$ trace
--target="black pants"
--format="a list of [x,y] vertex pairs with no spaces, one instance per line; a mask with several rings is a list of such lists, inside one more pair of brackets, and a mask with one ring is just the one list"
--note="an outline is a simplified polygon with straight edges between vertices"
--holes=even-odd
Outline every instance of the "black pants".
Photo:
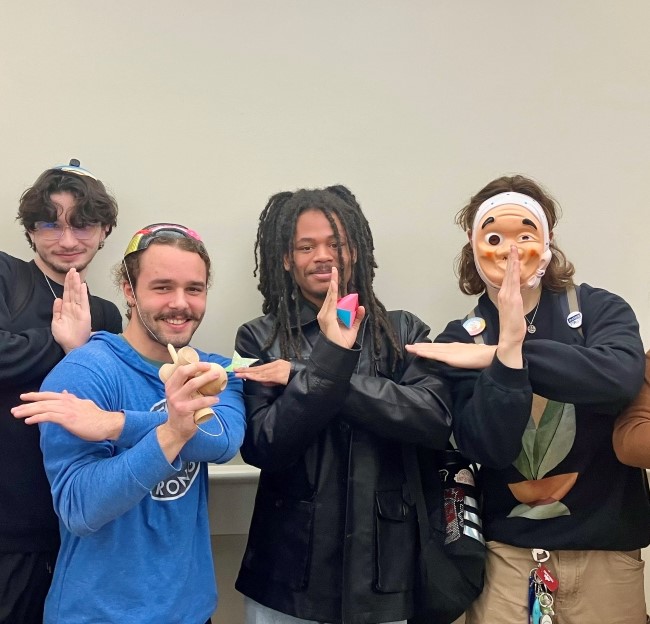
[[57,553],[51,552],[37,552],[35,553],[0,553],[0,624],[42,624],[44,602],[50,586]]

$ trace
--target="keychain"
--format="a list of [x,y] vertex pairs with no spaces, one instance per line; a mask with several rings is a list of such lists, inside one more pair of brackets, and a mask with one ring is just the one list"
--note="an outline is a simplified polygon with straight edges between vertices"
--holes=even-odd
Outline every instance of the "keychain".
[[537,563],[536,567],[532,568],[529,574],[528,604],[529,610],[529,624],[552,624],[554,612],[553,607],[554,599],[552,593],[557,590],[559,586],[559,582],[553,575],[544,563],[550,559],[550,553],[542,549],[532,549],[532,558]]

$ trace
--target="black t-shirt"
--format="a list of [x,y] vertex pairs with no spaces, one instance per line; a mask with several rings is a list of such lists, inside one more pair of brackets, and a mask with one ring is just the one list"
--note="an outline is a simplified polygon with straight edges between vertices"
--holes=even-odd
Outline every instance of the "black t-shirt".
[[[64,353],[51,334],[52,308],[55,294],[61,297],[64,287],[51,281],[49,285],[44,276],[33,261],[29,263],[0,252],[0,514],[0,552],[24,552],[57,550],[59,540],[58,522],[52,506],[49,484],[45,475],[40,448],[38,427],[28,425],[14,418],[9,410],[20,403],[20,393],[38,390],[45,376],[64,357]],[[121,314],[114,304],[98,297],[91,297],[92,331],[106,330],[116,334],[122,331]],[[28,302],[17,315],[12,314],[13,300],[18,290],[16,283],[19,263],[31,270],[31,295]]]

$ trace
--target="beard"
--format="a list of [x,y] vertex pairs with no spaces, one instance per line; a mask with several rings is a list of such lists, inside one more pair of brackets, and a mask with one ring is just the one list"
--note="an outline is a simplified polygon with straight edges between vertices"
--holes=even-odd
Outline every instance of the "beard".
[[60,264],[50,259],[40,256],[42,262],[50,269],[54,272],[64,277],[65,277],[69,270],[74,267],[78,274],[82,272],[87,268],[90,263],[90,260],[73,264],[68,265]]
[[[154,315],[140,309],[136,303],[136,310],[140,321],[150,337],[158,343],[164,346],[171,344],[175,349],[179,349],[189,344],[203,317],[202,314],[200,317],[189,312],[171,315],[167,314],[160,314]],[[177,333],[167,329],[165,321],[169,318],[177,318],[182,315],[186,321],[192,323],[181,333]]]

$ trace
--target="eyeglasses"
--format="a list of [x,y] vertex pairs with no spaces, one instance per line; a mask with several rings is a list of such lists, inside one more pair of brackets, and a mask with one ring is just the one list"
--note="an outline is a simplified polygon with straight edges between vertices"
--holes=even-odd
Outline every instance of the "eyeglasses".
[[99,227],[99,223],[90,224],[80,227],[68,226],[70,225],[63,226],[56,222],[38,221],[34,223],[33,229],[44,241],[57,241],[61,239],[66,229],[69,229],[74,237],[79,240],[87,240],[97,233]]
[[139,231],[133,236],[126,249],[124,255],[125,258],[132,253],[146,249],[152,241],[158,238],[188,238],[202,243],[202,240],[198,233],[193,230],[179,224],[160,223],[147,226]]

